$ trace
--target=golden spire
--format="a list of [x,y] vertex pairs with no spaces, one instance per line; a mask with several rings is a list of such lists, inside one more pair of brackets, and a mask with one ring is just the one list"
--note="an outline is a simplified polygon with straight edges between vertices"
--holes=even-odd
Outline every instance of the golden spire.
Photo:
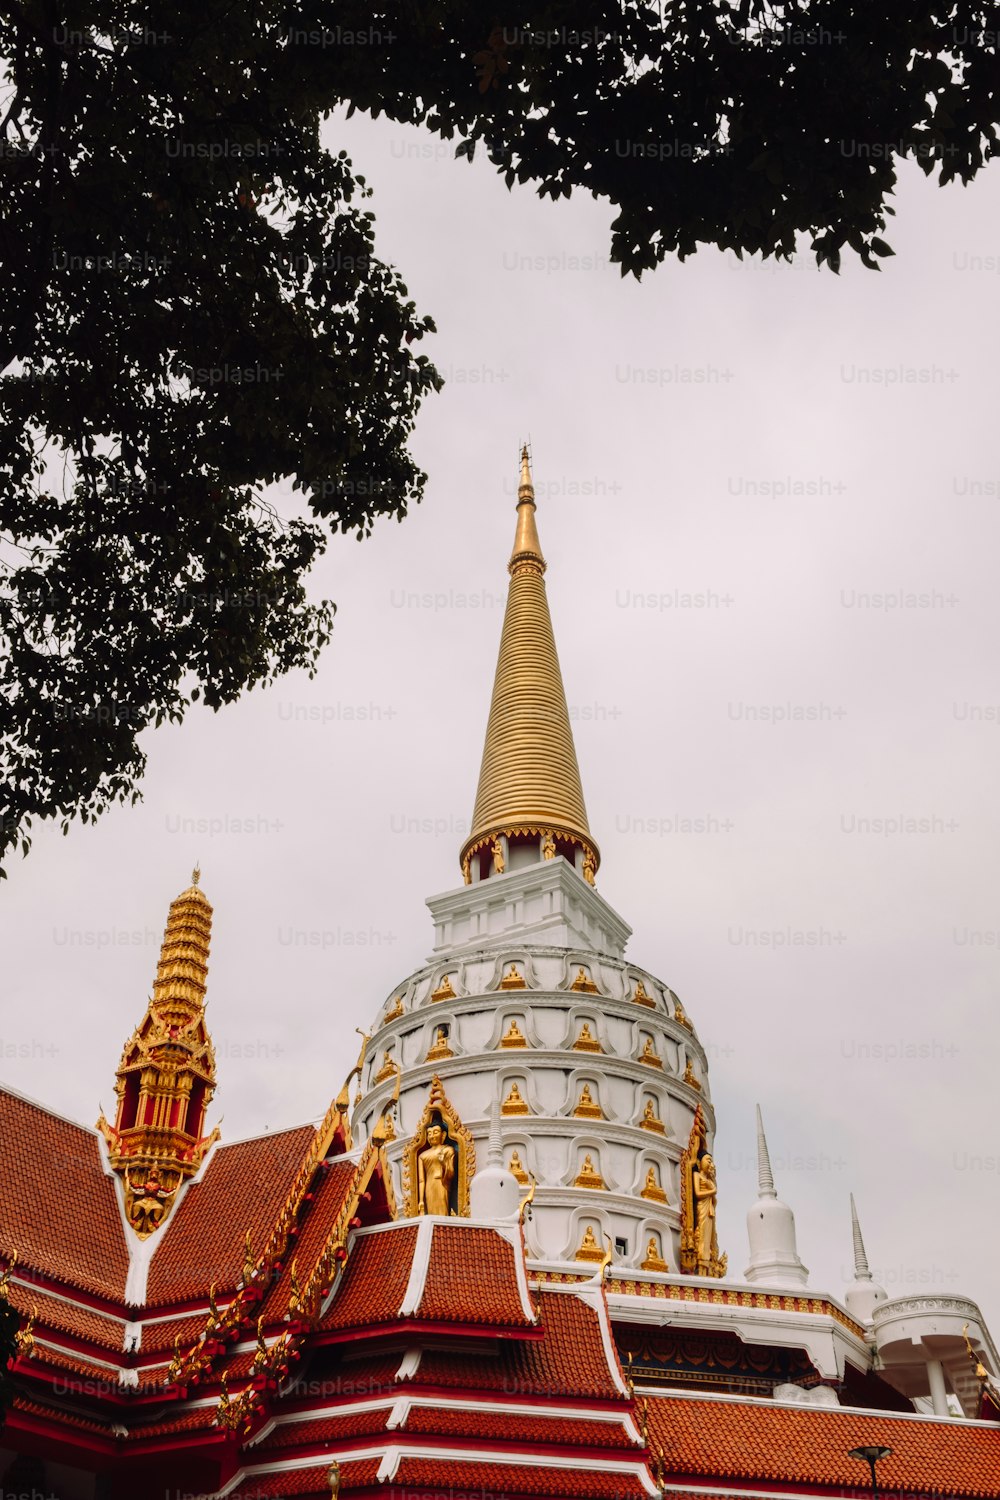
[[197,883],[200,873],[196,868],[192,884],[171,903],[151,997],[142,1021],[124,1048],[117,1073],[116,1090],[118,1105],[114,1127],[102,1115],[97,1124],[108,1142],[111,1166],[124,1178],[126,1217],[142,1238],[159,1228],[169,1212],[183,1181],[195,1172],[218,1133],[204,1135],[205,1115],[215,1087],[215,1057],[204,1014],[212,909]]
[[499,872],[491,853],[501,837],[537,849],[537,858],[551,857],[552,844],[592,883],[600,857],[589,830],[577,760],[544,583],[545,564],[535,521],[536,508],[528,448],[522,447],[515,540],[508,567],[510,582],[471,833],[460,854],[466,879],[471,879],[471,860],[478,857],[481,879]]

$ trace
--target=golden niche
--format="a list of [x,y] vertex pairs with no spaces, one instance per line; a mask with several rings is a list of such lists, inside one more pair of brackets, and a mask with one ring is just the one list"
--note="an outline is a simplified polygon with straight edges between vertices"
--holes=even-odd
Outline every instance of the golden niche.
[[600,1172],[594,1166],[590,1153],[586,1153],[579,1171],[574,1182],[574,1186],[595,1190],[606,1189],[606,1185]]
[[438,986],[432,993],[430,998],[432,1002],[438,1002],[443,1000],[456,998],[456,994],[452,986],[451,980],[448,974],[445,974],[441,980]]
[[640,1194],[645,1199],[661,1203],[668,1203],[667,1195],[659,1181],[657,1174],[657,1168],[653,1165],[649,1165],[646,1172],[645,1182]]
[[425,1061],[435,1061],[452,1057],[454,1053],[450,1047],[447,1028],[443,1024],[436,1027],[435,1041],[426,1054]]
[[501,1104],[501,1114],[506,1116],[515,1115],[527,1115],[531,1113],[527,1103],[521,1094],[518,1083],[514,1080],[506,1097]]
[[584,966],[580,966],[573,982],[569,987],[572,992],[591,994],[599,993],[597,985],[593,982]]
[[681,1159],[681,1214],[680,1269],[683,1274],[720,1278],[726,1274],[728,1256],[720,1255],[716,1232],[716,1211],[717,1187],[714,1163],[707,1149],[707,1135],[700,1103],[695,1113],[688,1145]]
[[600,1041],[592,1034],[589,1023],[584,1020],[579,1034],[573,1045],[573,1050],[601,1053],[603,1050]]
[[429,1096],[415,1133],[407,1143],[403,1152],[403,1190],[404,1212],[407,1217],[422,1215],[469,1217],[469,1186],[475,1171],[475,1150],[473,1140],[445,1095],[440,1079],[434,1075]]
[[636,988],[633,997],[634,1002],[649,1007],[655,1007],[655,1000],[645,991],[643,983],[641,979],[636,981]]
[[580,1245],[575,1254],[575,1259],[580,1261],[595,1262],[605,1262],[606,1254],[596,1239],[593,1228],[588,1225]]
[[693,1026],[684,1009],[678,997],[674,994],[674,1019],[689,1030],[693,1031]]
[[643,1064],[661,1069],[663,1068],[663,1064],[662,1060],[656,1052],[655,1045],[651,1037],[646,1036],[643,1050],[638,1059]]
[[396,997],[392,1005],[385,1010],[383,1017],[383,1024],[387,1024],[396,1019],[404,1013],[404,1007],[401,995]]
[[519,1026],[516,1018],[512,1018],[506,1031],[501,1038],[498,1045],[502,1048],[522,1048],[528,1045],[527,1041]]
[[605,1119],[604,1113],[599,1103],[593,1099],[589,1083],[584,1083],[576,1106],[573,1111],[574,1117],[599,1119]]
[[507,971],[501,979],[499,986],[501,990],[523,989],[526,988],[526,982],[517,967],[517,965],[512,963]]
[[638,1127],[665,1136],[665,1127],[663,1121],[656,1115],[656,1106],[652,1100],[647,1100]]

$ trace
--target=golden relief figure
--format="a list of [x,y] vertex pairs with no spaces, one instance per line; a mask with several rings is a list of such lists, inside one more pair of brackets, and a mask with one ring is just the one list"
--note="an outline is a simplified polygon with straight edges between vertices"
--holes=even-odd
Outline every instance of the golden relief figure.
[[491,848],[493,868],[494,873],[498,875],[503,875],[505,868],[505,864],[502,840],[498,835],[492,841]]
[[407,1218],[423,1214],[469,1217],[469,1186],[475,1171],[475,1147],[471,1136],[445,1095],[440,1079],[434,1075],[428,1099],[415,1132],[403,1149],[402,1162],[403,1186],[403,1213]]
[[530,1113],[529,1107],[520,1092],[518,1083],[513,1081],[509,1091],[501,1106],[501,1115],[526,1115]]
[[661,1255],[656,1235],[651,1235],[648,1240],[645,1259],[641,1262],[641,1270],[664,1272],[670,1270],[667,1261]]
[[376,1085],[395,1075],[396,1065],[388,1048],[383,1051],[382,1065],[372,1080],[372,1083]]
[[646,1172],[645,1181],[640,1196],[648,1200],[663,1203],[668,1203],[667,1195],[660,1183],[657,1176],[657,1168],[653,1165],[649,1165]]
[[592,979],[584,966],[580,966],[573,982],[570,986],[570,991],[591,994],[598,994],[598,987]]
[[573,1044],[573,1050],[578,1050],[592,1052],[603,1052],[602,1046],[599,1041],[592,1033],[588,1021],[583,1021],[579,1035]]
[[166,1182],[162,1179],[158,1168],[154,1165],[148,1171],[142,1167],[127,1168],[124,1175],[126,1218],[140,1238],[146,1238],[158,1228],[169,1212],[179,1185],[180,1173],[169,1173]]
[[705,1153],[693,1175],[693,1191],[696,1212],[695,1241],[698,1275],[710,1275],[712,1265],[718,1258],[718,1243],[716,1233],[716,1208],[717,1188],[714,1164],[710,1155]]
[[455,1213],[451,1203],[456,1163],[456,1150],[448,1141],[443,1125],[436,1117],[428,1126],[426,1132],[427,1145],[417,1158],[417,1214],[448,1216]]
[[508,1168],[514,1178],[522,1185],[527,1185],[529,1181],[529,1177],[522,1163],[518,1150],[512,1151],[508,1165]]
[[640,979],[636,981],[636,988],[633,997],[634,1002],[647,1007],[655,1007],[655,1001],[645,990],[642,980]]
[[439,1025],[436,1029],[435,1041],[428,1051],[424,1061],[434,1061],[449,1058],[454,1055],[449,1043],[447,1028],[443,1025]]
[[574,1186],[595,1190],[601,1190],[607,1188],[599,1170],[595,1169],[590,1152],[586,1153],[579,1171],[574,1182]]
[[651,1099],[646,1102],[638,1127],[662,1135],[666,1133],[663,1121],[657,1116],[655,1103]]
[[583,1083],[579,1099],[573,1113],[574,1117],[601,1119],[605,1118],[603,1111],[599,1103],[593,1098],[589,1084]]
[[588,1225],[580,1245],[575,1254],[576,1260],[600,1263],[605,1262],[605,1252],[596,1239],[593,1228]]
[[543,859],[547,861],[555,858],[557,853],[556,844],[553,836],[550,832],[546,832],[544,836],[542,851]]
[[432,1002],[438,1002],[447,999],[457,998],[451,982],[450,976],[446,973],[441,980],[438,986],[432,993],[430,997]]
[[498,1045],[501,1048],[523,1048],[527,1046],[527,1041],[518,1024],[516,1017],[510,1020],[508,1028],[502,1036]]
[[707,1137],[702,1109],[700,1104],[695,1113],[688,1145],[681,1158],[681,1216],[680,1269],[683,1274],[720,1278],[726,1274],[727,1257],[719,1252],[716,1230],[717,1183],[714,1163],[707,1147]]
[[682,1081],[700,1091],[702,1086],[700,1081],[694,1072],[691,1060],[688,1057]]
[[655,1045],[651,1037],[647,1036],[645,1038],[643,1050],[638,1059],[643,1064],[661,1069],[663,1066],[662,1060],[656,1052]]
[[404,1013],[404,1009],[402,996],[397,996],[393,1002],[386,1009],[383,1016],[383,1024],[386,1024],[396,1019]]
[[584,853],[582,872],[584,880],[591,886],[595,886],[595,881],[597,865],[594,853],[587,847]]
[[501,990],[522,989],[526,987],[526,982],[524,978],[521,974],[516,964],[512,963],[507,971],[501,979],[499,987]]

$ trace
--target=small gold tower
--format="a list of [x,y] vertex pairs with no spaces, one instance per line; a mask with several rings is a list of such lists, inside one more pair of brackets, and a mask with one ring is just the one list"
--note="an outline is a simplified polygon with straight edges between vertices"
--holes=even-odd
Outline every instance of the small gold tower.
[[144,1018],[125,1046],[116,1076],[117,1113],[113,1127],[102,1115],[96,1124],[108,1143],[111,1167],[123,1178],[127,1221],[143,1239],[159,1228],[169,1214],[181,1184],[197,1171],[208,1149],[218,1137],[218,1129],[205,1136],[205,1115],[216,1086],[214,1049],[205,1023],[204,1010],[212,909],[199,885],[200,871],[195,868],[191,885],[171,903],[152,994]]

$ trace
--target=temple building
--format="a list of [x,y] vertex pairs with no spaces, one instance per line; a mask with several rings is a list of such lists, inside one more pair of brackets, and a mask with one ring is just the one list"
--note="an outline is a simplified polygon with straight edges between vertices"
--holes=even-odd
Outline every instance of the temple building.
[[[507,603],[471,830],[457,854],[457,885],[428,900],[433,930],[430,955],[372,1008],[371,1030],[322,1122],[227,1143],[207,1122],[218,1074],[204,1011],[213,912],[198,875],[171,905],[151,997],[117,1064],[115,1117],[88,1129],[10,1090],[0,1090],[5,1176],[0,1202],[0,1335],[12,1352],[1,1391],[0,1494],[78,1500],[213,1496],[451,1500],[669,1500],[881,1495],[902,1500],[1000,1496],[1000,1359],[975,1301],[958,1294],[887,1297],[870,1273],[855,1203],[845,1204],[844,1246],[853,1245],[854,1279],[847,1288],[814,1288],[797,1250],[794,1215],[773,1177],[760,1109],[757,1115],[758,1196],[747,1211],[748,1246],[718,1244],[714,1117],[706,1051],[678,995],[627,953],[630,928],[599,892],[600,849],[590,827],[545,589],[529,455],[523,452]],[[73,1170],[74,1194],[52,1191],[55,1167]],[[120,998],[123,1031],[142,1009]]]

